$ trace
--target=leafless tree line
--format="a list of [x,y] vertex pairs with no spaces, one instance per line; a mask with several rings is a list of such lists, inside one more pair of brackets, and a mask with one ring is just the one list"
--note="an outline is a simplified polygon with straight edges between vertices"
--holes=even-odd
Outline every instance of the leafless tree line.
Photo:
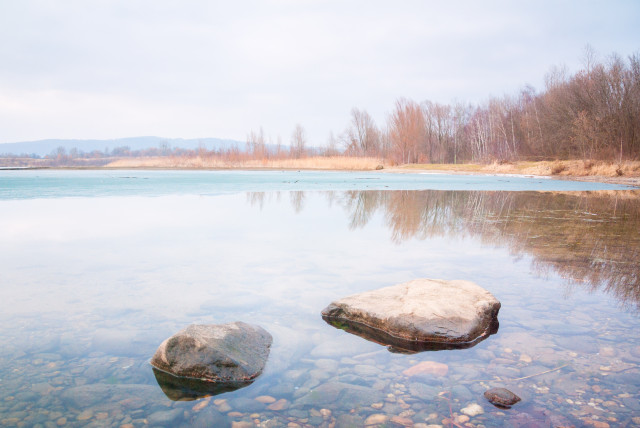
[[624,60],[615,53],[604,61],[599,61],[591,48],[586,47],[583,68],[571,76],[564,68],[553,68],[545,78],[545,89],[538,93],[532,86],[526,86],[516,95],[491,98],[478,105],[460,102],[445,104],[430,101],[418,102],[405,98],[398,99],[383,125],[378,126],[367,110],[355,108],[351,110],[348,125],[337,136],[331,133],[324,148],[320,150],[309,147],[303,128],[298,123],[292,134],[289,150],[281,150],[279,140],[276,150],[265,150],[265,138],[261,128],[259,133],[250,132],[248,138],[249,152],[258,157],[301,157],[309,155],[336,155],[381,157],[398,164],[417,163],[487,163],[499,161],[570,159],[596,159],[614,161],[640,159],[640,54],[635,54]]
[[493,98],[479,105],[462,103],[444,104],[428,101],[420,103],[406,98],[398,99],[387,119],[386,126],[378,127],[366,111],[353,108],[348,127],[338,137],[348,155],[382,156],[397,163],[446,163],[557,159],[591,159],[618,160],[640,158],[640,54],[631,55],[626,61],[614,53],[604,62],[597,61],[592,51],[587,47],[583,69],[570,76],[563,68],[554,68],[546,77],[544,90],[538,93],[530,86],[524,87],[518,95]]

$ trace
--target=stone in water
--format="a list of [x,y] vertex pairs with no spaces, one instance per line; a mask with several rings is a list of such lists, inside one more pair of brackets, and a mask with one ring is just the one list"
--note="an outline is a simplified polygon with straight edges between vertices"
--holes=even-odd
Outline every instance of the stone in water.
[[272,338],[270,334],[261,327],[239,322],[219,325],[191,325],[165,340],[158,348],[151,361],[157,381],[167,396],[174,400],[192,400],[208,395],[213,395],[237,389],[248,385],[261,374],[269,354]]
[[497,407],[502,408],[508,408],[522,400],[517,395],[510,391],[504,388],[493,388],[484,392],[484,397],[491,403]]
[[497,315],[501,306],[499,301],[488,291],[470,281],[456,280],[417,279],[412,281],[346,297],[333,302],[322,311],[323,319],[332,325],[375,342],[390,346],[391,351],[407,353],[434,350],[471,347],[497,331],[498,327]]

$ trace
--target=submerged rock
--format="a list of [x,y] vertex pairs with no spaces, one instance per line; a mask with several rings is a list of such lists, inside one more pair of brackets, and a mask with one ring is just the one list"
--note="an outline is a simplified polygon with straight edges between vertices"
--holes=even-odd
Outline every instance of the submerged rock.
[[509,408],[521,400],[517,395],[510,391],[504,388],[493,388],[488,390],[484,393],[484,397],[491,403],[497,407],[502,408]]
[[322,311],[323,319],[332,325],[375,342],[390,346],[390,351],[401,352],[416,352],[420,351],[470,347],[497,331],[498,326],[497,315],[501,305],[499,301],[488,291],[469,281],[456,280],[452,281],[428,279],[419,279],[408,282],[346,297],[333,302]]
[[155,369],[156,377],[163,390],[171,399],[194,399],[201,393],[214,394],[240,388],[247,385],[261,373],[268,357],[272,340],[271,335],[261,327],[239,322],[219,325],[191,325],[165,340],[159,347],[151,360],[151,364]]
[[483,408],[478,404],[477,403],[473,403],[466,406],[467,407],[461,409],[461,412],[466,415],[470,417],[474,417],[478,415],[483,414],[484,412]]
[[448,372],[448,366],[442,363],[431,361],[423,361],[407,369],[402,372],[405,376],[410,377],[423,374],[427,374],[436,376],[440,377],[445,376]]

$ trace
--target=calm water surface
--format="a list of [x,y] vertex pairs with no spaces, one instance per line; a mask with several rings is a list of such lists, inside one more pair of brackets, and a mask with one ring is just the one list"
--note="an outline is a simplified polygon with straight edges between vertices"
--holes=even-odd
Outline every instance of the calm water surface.
[[[521,178],[325,173],[110,172],[2,171],[0,175],[0,339],[0,424],[4,426],[267,426],[360,426],[376,422],[393,426],[449,426],[451,420],[461,426],[527,426],[640,425],[640,278],[640,191],[616,186]],[[470,349],[405,354],[391,353],[385,347],[325,324],[319,313],[329,302],[344,296],[422,277],[472,280],[492,292],[502,303],[499,332]],[[273,334],[274,342],[264,373],[246,388],[194,401],[172,401],[161,391],[148,362],[162,340],[191,323],[224,323],[238,320],[258,324]],[[523,399],[510,410],[495,408],[482,397],[483,391],[494,386],[507,387]],[[406,370],[426,360],[446,365],[446,372],[411,375]]]

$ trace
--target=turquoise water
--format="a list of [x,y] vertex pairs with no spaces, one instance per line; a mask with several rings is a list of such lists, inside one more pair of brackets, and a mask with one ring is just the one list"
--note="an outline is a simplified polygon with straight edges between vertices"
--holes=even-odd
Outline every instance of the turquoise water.
[[248,191],[373,190],[437,190],[572,191],[617,190],[629,188],[620,185],[527,177],[481,175],[474,176],[438,174],[399,174],[375,172],[322,172],[300,171],[179,171],[75,170],[71,171],[55,170],[19,170],[15,171],[0,171],[0,199],[121,196],[125,195],[156,196],[179,194],[192,194],[209,195]]
[[[575,192],[523,191],[537,184],[590,188],[593,184],[546,180],[519,182],[519,191],[485,191],[481,186],[497,177],[453,177],[466,182],[467,190],[361,190],[357,173],[304,173],[304,185],[354,186],[319,190],[285,189],[297,173],[135,172],[137,179],[123,179],[132,172],[58,171],[2,171],[0,206],[0,340],[0,425],[5,426],[135,427],[278,426],[381,426],[450,426],[450,419],[463,426],[583,426],[595,423],[634,426],[640,416],[640,275],[640,190]],[[478,283],[502,301],[499,332],[471,348],[404,355],[330,326],[319,315],[331,300],[417,278],[467,279]],[[162,340],[191,323],[224,323],[238,320],[259,324],[275,338],[264,373],[248,387],[195,401],[172,401],[161,391],[148,362]],[[482,393],[492,386],[507,387],[523,399],[510,410],[498,409],[485,400]],[[446,366],[446,373],[409,375],[408,369],[426,361]],[[390,177],[394,180],[417,180],[423,186],[448,185],[446,176]]]

